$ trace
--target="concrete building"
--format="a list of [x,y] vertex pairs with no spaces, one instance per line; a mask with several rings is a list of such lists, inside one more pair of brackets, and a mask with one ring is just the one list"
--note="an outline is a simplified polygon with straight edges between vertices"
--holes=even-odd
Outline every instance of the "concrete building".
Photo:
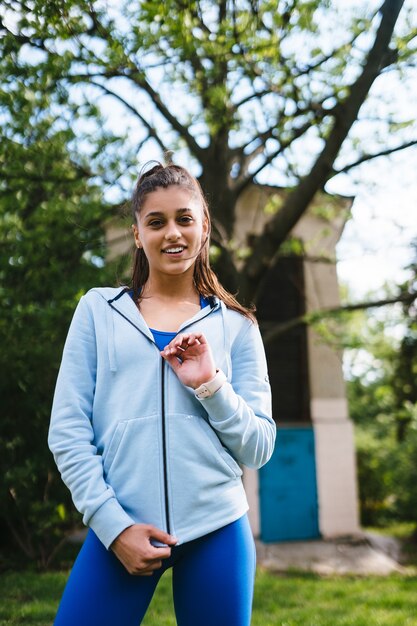
[[[276,451],[270,462],[258,472],[245,468],[244,480],[250,503],[250,517],[254,534],[264,541],[282,541],[319,537],[328,538],[359,533],[359,523],[353,426],[349,418],[342,368],[342,354],[333,348],[309,327],[303,325],[288,331],[266,346],[273,396],[273,411],[278,427]],[[350,211],[351,199],[320,194],[292,231],[289,243],[285,245],[261,288],[258,304],[258,318],[263,331],[309,312],[335,307],[340,304],[335,258],[335,249]],[[238,203],[235,237],[237,246],[244,248],[251,236],[260,233],[265,223],[282,203],[286,191],[264,186],[248,188]]]

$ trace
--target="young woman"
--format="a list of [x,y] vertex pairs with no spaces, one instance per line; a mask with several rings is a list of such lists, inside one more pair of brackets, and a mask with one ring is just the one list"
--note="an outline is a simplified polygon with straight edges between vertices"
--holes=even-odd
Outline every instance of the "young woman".
[[246,513],[248,506],[242,484],[240,464],[259,469],[271,457],[275,440],[275,424],[271,417],[270,391],[264,350],[255,318],[220,285],[209,265],[210,216],[199,183],[183,167],[159,164],[140,176],[133,197],[133,230],[136,247],[131,288],[92,288],[79,302],[66,341],[52,408],[49,443],[62,477],[90,530],[73,567],[56,617],[55,626],[140,625],[162,573],[172,566],[175,614],[178,626],[250,626],[255,568],[255,548]]

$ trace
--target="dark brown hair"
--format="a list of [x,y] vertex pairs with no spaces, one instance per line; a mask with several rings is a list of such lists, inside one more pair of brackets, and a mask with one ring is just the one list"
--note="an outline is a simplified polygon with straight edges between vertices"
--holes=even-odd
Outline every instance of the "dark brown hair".
[[[225,303],[227,307],[234,310],[255,321],[253,312],[239,303],[220,283],[216,275],[210,266],[209,253],[211,223],[209,209],[206,199],[199,183],[185,168],[173,164],[163,165],[157,161],[153,168],[141,173],[135,187],[132,198],[132,216],[135,223],[145,201],[146,196],[159,188],[167,188],[174,185],[186,189],[201,202],[204,217],[208,224],[208,236],[202,245],[194,265],[194,284],[199,294],[205,297],[216,296]],[[149,266],[147,258],[142,248],[136,248],[134,255],[132,281],[133,296],[135,301],[139,303],[141,291],[149,276]]]

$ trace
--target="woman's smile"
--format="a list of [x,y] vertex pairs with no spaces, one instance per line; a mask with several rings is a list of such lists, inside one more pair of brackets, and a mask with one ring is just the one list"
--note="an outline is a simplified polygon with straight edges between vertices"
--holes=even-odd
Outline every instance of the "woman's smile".
[[164,249],[161,251],[164,253],[174,257],[180,257],[186,248],[186,246],[172,246]]

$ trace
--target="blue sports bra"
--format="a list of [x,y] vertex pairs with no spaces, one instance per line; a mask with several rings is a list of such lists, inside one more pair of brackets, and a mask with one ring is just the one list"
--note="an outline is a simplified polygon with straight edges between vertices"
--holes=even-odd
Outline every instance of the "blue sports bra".
[[[150,328],[156,344],[159,350],[163,350],[177,334],[176,332],[161,331],[151,328]],[[200,307],[203,308],[209,304],[209,299],[204,297],[200,294]],[[129,290],[129,294],[133,299],[133,290]]]

